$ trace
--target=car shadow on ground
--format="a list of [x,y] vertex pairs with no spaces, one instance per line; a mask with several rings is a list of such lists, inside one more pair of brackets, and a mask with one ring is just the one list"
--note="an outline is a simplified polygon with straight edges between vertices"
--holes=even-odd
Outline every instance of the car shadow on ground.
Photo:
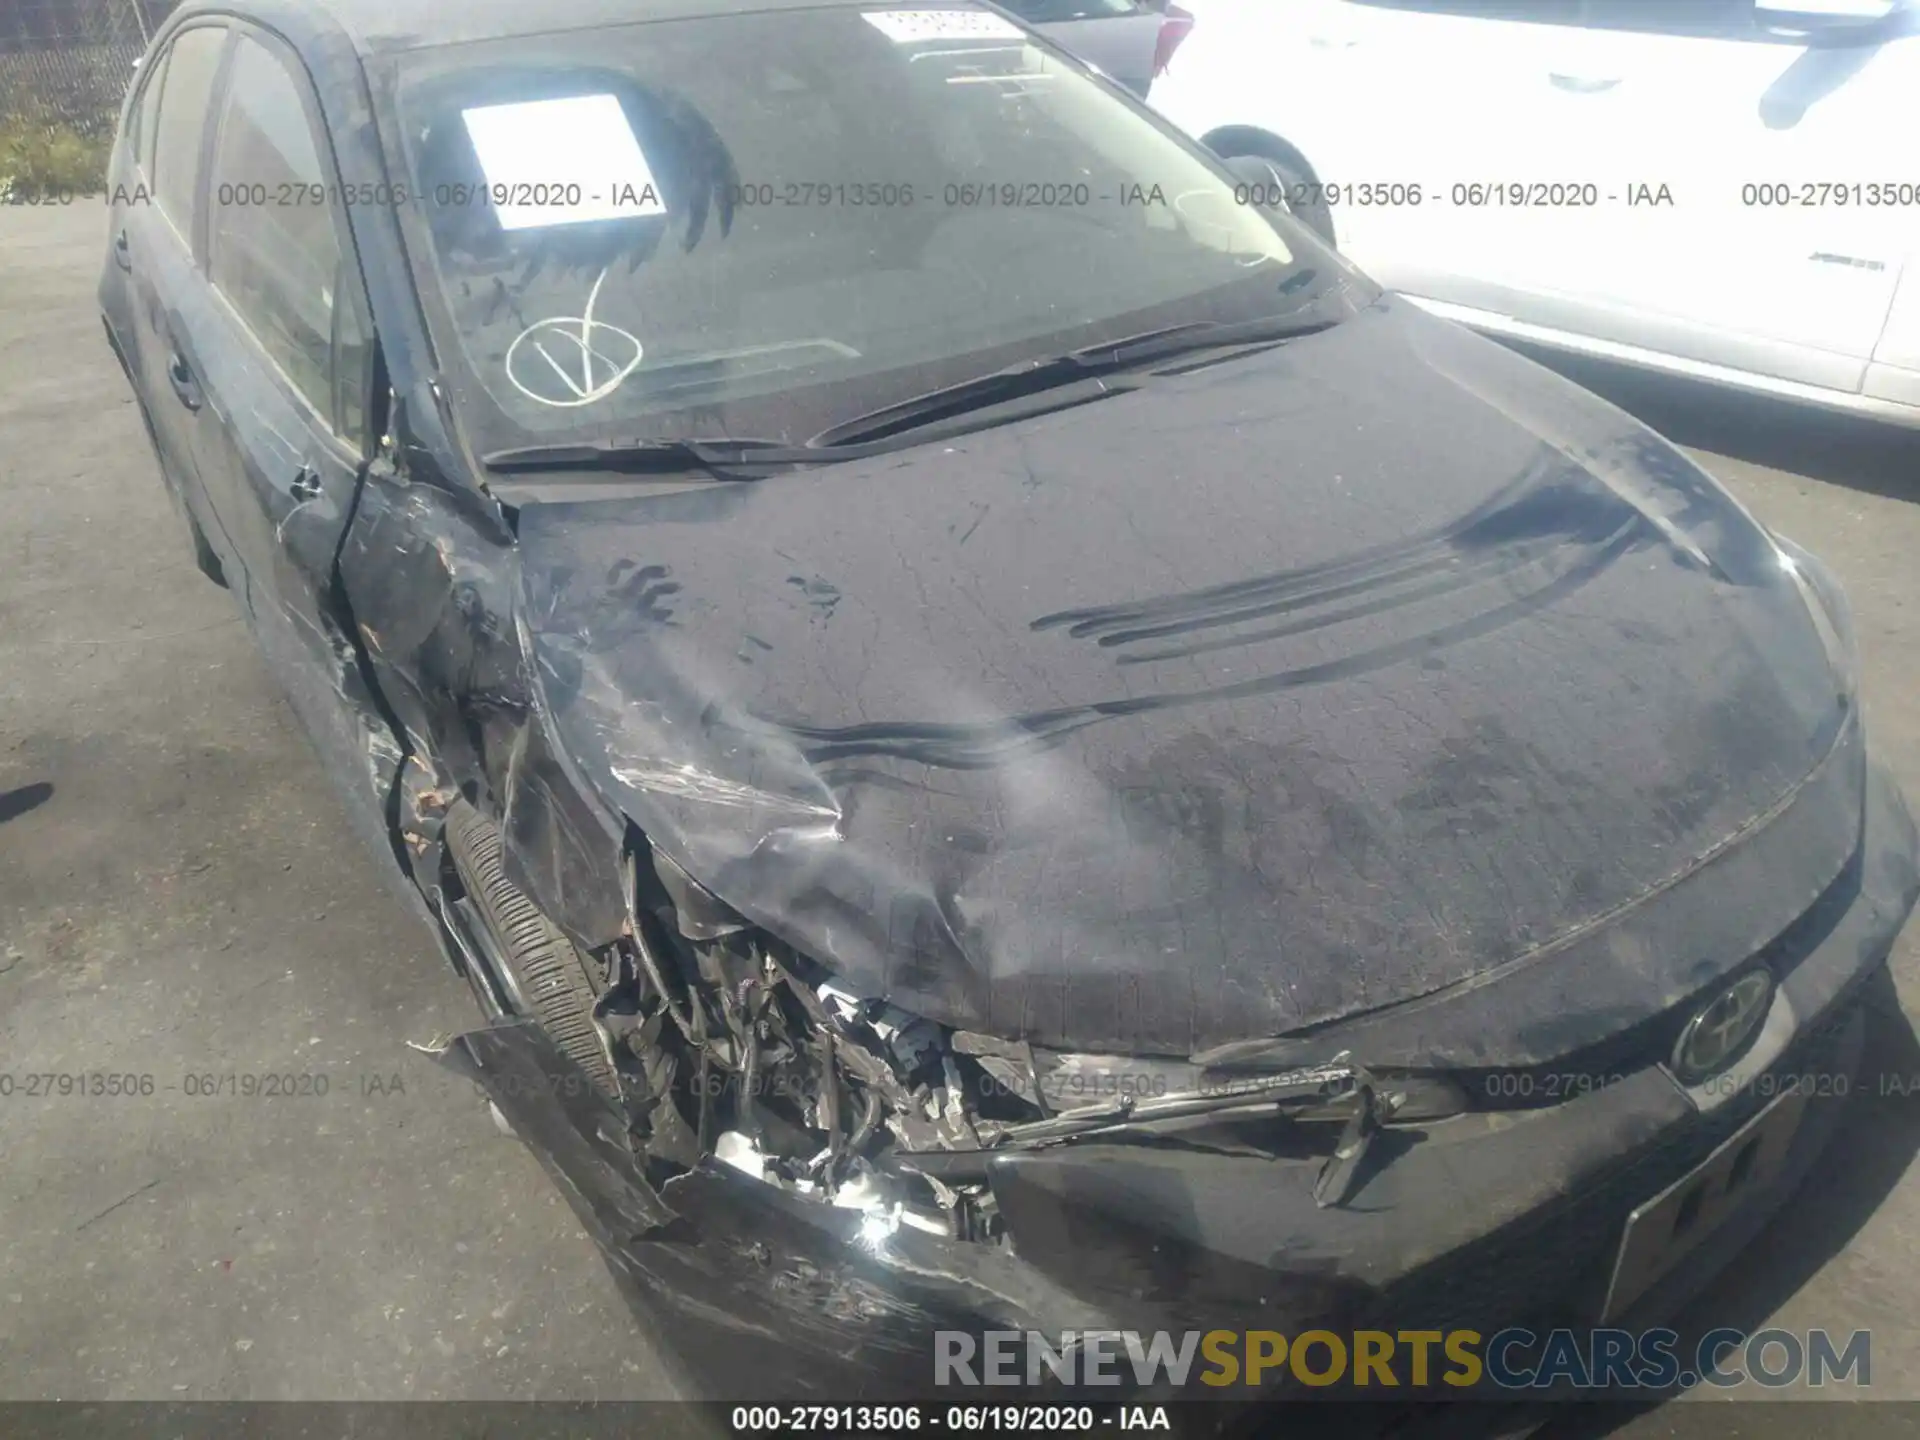
[[1620,365],[1515,345],[1518,350],[1624,409],[1680,445],[1870,493],[1920,503],[1920,431],[1830,412],[1760,396],[1751,396],[1709,384],[1639,371]]
[[0,792],[0,823],[4,823],[37,808],[52,797],[53,785],[47,782],[36,782],[24,786]]
[[[1751,1332],[1766,1328],[1770,1316],[1848,1245],[1907,1171],[1920,1147],[1920,1037],[1901,1008],[1890,977],[1883,969],[1868,990],[1868,1030],[1859,1072],[1835,1133],[1812,1176],[1733,1268],[1724,1274],[1672,1324],[1681,1337],[1676,1353],[1687,1356],[1707,1330],[1725,1326]],[[1539,1432],[1534,1440],[1599,1440],[1655,1406],[1612,1404],[1570,1407]]]

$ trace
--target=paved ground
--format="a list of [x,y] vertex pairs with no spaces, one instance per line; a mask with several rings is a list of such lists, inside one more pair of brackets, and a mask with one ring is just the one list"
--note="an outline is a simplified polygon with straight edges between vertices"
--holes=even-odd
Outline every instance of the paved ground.
[[[0,1070],[13,1075],[81,1069],[153,1077],[153,1094],[0,1099],[0,1398],[644,1398],[673,1386],[567,1209],[530,1157],[495,1133],[471,1091],[405,1047],[469,1023],[471,1001],[422,933],[378,883],[229,604],[195,572],[92,304],[104,220],[85,204],[66,210],[0,210],[0,910]],[[1582,371],[1584,377],[1697,451],[1765,520],[1824,555],[1845,580],[1858,612],[1871,726],[1915,797],[1920,783],[1920,439],[1796,417],[1666,384]],[[1752,1258],[1695,1311],[1698,1323],[1874,1329],[1876,1392],[1920,1399],[1920,1177],[1907,1178],[1920,1138],[1920,1048],[1903,1016],[1881,1016],[1868,1081],[1822,1176]],[[1907,1011],[1920,1014],[1920,926],[1903,938],[1894,966]],[[277,1097],[227,1092],[228,1078],[273,1074],[328,1093]],[[1671,1407],[1625,1425],[1637,1437],[1673,1433]],[[1742,1433],[1798,1433],[1786,1416],[1763,1423],[1743,1410]]]

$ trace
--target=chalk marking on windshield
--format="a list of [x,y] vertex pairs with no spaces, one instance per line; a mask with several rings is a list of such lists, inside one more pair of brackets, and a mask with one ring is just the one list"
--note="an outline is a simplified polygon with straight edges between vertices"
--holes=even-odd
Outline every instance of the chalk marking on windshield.
[[[592,287],[580,316],[549,316],[526,327],[508,347],[504,360],[507,378],[519,392],[538,403],[559,408],[575,408],[593,404],[613,394],[641,364],[646,353],[640,339],[625,329],[594,318],[594,310],[609,268],[602,268]],[[569,394],[558,398],[524,383],[516,371],[516,357],[528,341]],[[578,378],[535,337],[544,333],[574,346],[578,353]],[[596,348],[596,335],[631,348],[631,358],[621,363]],[[612,372],[596,384],[594,363],[596,356]]]

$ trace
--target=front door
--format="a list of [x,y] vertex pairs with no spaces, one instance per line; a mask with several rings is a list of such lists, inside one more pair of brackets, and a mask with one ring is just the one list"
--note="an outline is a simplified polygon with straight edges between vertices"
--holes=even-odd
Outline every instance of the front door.
[[192,448],[214,512],[232,547],[228,578],[266,659],[336,782],[344,781],[357,825],[377,851],[391,858],[383,810],[399,752],[373,701],[335,587],[335,558],[355,503],[366,454],[371,344],[364,294],[325,134],[303,67],[277,40],[243,29],[227,68],[203,190],[206,266],[183,309],[180,344],[201,400]]

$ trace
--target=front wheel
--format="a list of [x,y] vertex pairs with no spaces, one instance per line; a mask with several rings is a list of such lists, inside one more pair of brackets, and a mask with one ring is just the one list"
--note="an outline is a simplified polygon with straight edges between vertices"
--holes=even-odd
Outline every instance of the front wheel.
[[618,1096],[619,1086],[612,1059],[593,1013],[604,985],[598,966],[505,875],[502,837],[495,823],[463,799],[450,806],[444,826],[448,848],[461,883],[485,925],[497,953],[513,973],[509,977],[547,1033],[604,1094]]

